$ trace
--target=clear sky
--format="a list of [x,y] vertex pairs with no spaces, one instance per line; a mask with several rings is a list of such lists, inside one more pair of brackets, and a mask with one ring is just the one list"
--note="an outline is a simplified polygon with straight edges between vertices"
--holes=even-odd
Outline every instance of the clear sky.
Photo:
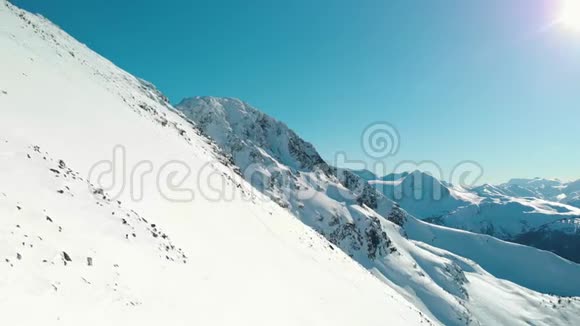
[[284,122],[317,147],[325,159],[332,161],[336,151],[346,151],[350,159],[367,159],[360,146],[360,136],[365,127],[375,121],[387,121],[396,126],[400,134],[400,152],[386,163],[392,165],[402,160],[435,160],[446,172],[461,160],[474,160],[485,168],[484,181],[501,182],[513,177],[556,177],[564,179],[580,179],[580,32],[555,23],[561,13],[561,0],[384,0],[380,1],[322,0],[183,1],[59,0],[11,0],[17,5],[47,17],[78,39],[126,70],[155,84],[176,104],[182,97],[205,95],[237,97]]

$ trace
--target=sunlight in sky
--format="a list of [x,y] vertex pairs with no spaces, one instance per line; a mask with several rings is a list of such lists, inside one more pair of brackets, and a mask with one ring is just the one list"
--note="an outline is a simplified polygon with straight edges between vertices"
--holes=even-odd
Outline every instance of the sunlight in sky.
[[559,19],[559,23],[568,28],[580,32],[580,0],[563,0],[561,11]]

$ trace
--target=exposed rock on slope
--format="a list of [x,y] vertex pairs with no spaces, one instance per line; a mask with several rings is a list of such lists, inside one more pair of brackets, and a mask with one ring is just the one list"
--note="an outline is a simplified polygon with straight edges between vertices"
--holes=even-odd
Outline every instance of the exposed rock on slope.
[[[365,179],[350,171],[332,168],[325,163],[311,145],[301,139],[284,124],[273,119],[237,99],[206,97],[197,97],[184,100],[176,107],[195,122],[203,133],[213,139],[240,169],[240,173],[259,190],[273,199],[343,250],[434,318],[445,324],[484,324],[492,320],[513,323],[526,317],[499,309],[497,315],[479,305],[497,306],[497,302],[491,303],[484,295],[486,287],[505,294],[510,301],[519,295],[541,301],[550,302],[558,299],[522,288],[512,283],[496,279],[476,263],[480,260],[493,270],[494,257],[486,254],[488,249],[482,242],[483,236],[445,228],[451,240],[459,234],[466,235],[465,248],[471,248],[477,255],[466,251],[475,262],[447,251],[430,246],[439,244],[424,236],[431,233],[431,225],[418,221],[373,188]],[[529,276],[538,279],[537,283],[527,281],[521,274],[522,269],[516,267],[514,273],[502,273],[503,278],[517,283],[521,282],[538,291],[580,294],[580,283],[569,287],[559,287],[560,283],[547,277]],[[551,254],[529,248],[529,258],[548,262],[563,275],[570,276],[580,272],[580,266],[571,265]],[[527,308],[546,315],[551,322],[560,322],[559,312],[545,310],[542,305],[532,305]],[[508,256],[524,253],[514,245],[498,240],[496,244],[500,249],[510,249]],[[462,249],[459,242],[441,244],[452,252]],[[411,241],[406,237],[421,239],[426,243]]]

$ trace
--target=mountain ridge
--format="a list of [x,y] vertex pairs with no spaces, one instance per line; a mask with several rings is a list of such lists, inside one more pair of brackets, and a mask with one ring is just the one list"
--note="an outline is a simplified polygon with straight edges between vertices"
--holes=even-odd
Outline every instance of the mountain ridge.
[[[474,316],[472,311],[478,309],[470,306],[469,294],[478,290],[470,289],[468,280],[473,276],[488,273],[476,264],[479,259],[487,266],[506,279],[532,287],[536,290],[572,294],[577,293],[568,286],[556,288],[550,279],[542,277],[540,283],[521,278],[527,273],[527,269],[517,269],[518,276],[493,269],[494,255],[479,252],[486,248],[484,237],[473,234],[463,238],[468,239],[462,246],[459,242],[443,243],[443,249],[428,249],[432,240],[423,236],[431,232],[426,224],[421,224],[392,201],[372,189],[363,177],[359,177],[356,172],[331,167],[325,163],[309,166],[310,170],[291,166],[294,159],[286,155],[290,152],[278,148],[287,148],[288,137],[276,137],[283,135],[299,136],[283,128],[289,128],[255,109],[249,111],[260,117],[245,115],[247,104],[240,101],[213,97],[209,98],[194,97],[184,100],[176,107],[192,120],[226,152],[248,180],[254,180],[253,172],[258,171],[260,182],[250,182],[260,191],[271,197],[281,206],[289,210],[301,220],[339,247],[385,282],[396,288],[411,301],[427,310],[432,317],[445,324],[476,323],[482,316]],[[461,251],[461,247],[469,247],[480,254],[463,253],[476,261],[475,269],[453,254]],[[497,246],[507,252],[522,254],[520,247],[497,240]],[[542,261],[553,259],[557,256],[529,248],[531,256]],[[568,262],[558,257],[553,263],[571,268],[564,275],[574,274],[580,266]],[[381,235],[385,245],[378,252],[373,244],[376,235]],[[416,281],[412,271],[416,268],[422,269],[421,276]],[[410,243],[411,239],[425,242],[425,247]],[[255,133],[268,136],[259,138],[260,142],[253,142]],[[429,271],[431,266],[441,266],[440,272]],[[462,234],[458,230],[444,229],[451,234]],[[317,153],[308,152],[302,155],[320,157]],[[301,197],[301,191],[307,192],[309,196]],[[275,144],[274,148],[268,148],[269,144]],[[326,218],[338,214],[338,218]],[[433,298],[436,292],[439,300]],[[268,137],[276,138],[264,141]],[[230,122],[227,117],[234,117]]]

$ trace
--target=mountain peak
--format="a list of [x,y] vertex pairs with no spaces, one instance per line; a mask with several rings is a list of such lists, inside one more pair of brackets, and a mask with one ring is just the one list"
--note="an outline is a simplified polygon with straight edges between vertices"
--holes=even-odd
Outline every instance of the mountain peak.
[[[238,154],[250,157],[261,157],[263,162],[272,161],[273,158],[283,164],[297,170],[310,170],[317,166],[328,169],[325,162],[311,144],[301,138],[285,124],[269,116],[239,99],[202,96],[183,99],[176,107],[188,117],[197,123],[205,134],[215,140],[220,146],[224,147],[234,155]],[[247,148],[248,152],[240,153],[241,148]]]
[[221,107],[227,110],[229,109],[238,110],[242,109],[245,110],[251,109],[249,110],[258,111],[248,105],[248,104],[237,98],[229,97],[203,96],[195,96],[182,99],[175,107],[195,107],[203,105],[208,105],[214,107]]

